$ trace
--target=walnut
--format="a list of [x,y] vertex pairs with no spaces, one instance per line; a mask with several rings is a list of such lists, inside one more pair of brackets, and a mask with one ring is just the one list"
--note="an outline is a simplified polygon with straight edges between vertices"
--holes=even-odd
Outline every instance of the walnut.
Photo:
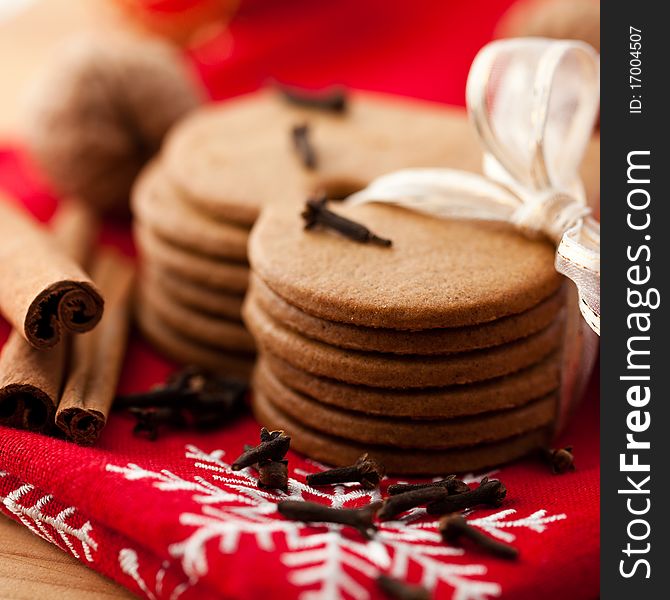
[[497,29],[496,37],[516,37],[535,36],[559,39],[570,39],[586,41],[600,52],[600,2],[596,0],[522,0],[513,5],[503,17]]
[[142,167],[159,149],[164,136],[175,121],[200,103],[203,95],[199,86],[189,73],[180,53],[165,42],[152,39],[141,39],[118,34],[104,37],[82,37],[72,41],[59,52],[40,78],[36,80],[26,103],[27,117],[24,131],[29,148],[60,194],[78,196],[103,213],[127,214],[130,188]]

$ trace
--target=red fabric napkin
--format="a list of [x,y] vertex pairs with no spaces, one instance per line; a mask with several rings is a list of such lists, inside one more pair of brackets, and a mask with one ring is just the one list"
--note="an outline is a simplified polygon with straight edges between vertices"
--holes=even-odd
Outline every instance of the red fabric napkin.
[[[0,509],[42,537],[141,596],[152,598],[246,598],[355,599],[380,598],[373,579],[381,571],[431,588],[436,597],[460,600],[560,598],[589,599],[598,596],[599,498],[598,383],[595,377],[584,403],[559,444],[573,444],[578,471],[553,477],[546,466],[531,457],[494,472],[508,487],[508,496],[501,509],[476,509],[467,516],[471,524],[521,549],[520,560],[511,563],[492,558],[469,546],[462,548],[441,544],[434,521],[419,509],[403,521],[385,524],[371,543],[340,526],[309,526],[287,521],[276,513],[275,503],[286,496],[258,490],[251,471],[232,472],[228,466],[248,443],[257,439],[259,425],[246,416],[217,433],[166,432],[156,443],[132,437],[132,419],[114,414],[97,447],[88,449],[38,435],[0,428]],[[226,35],[193,53],[193,59],[215,99],[254,89],[270,78],[314,88],[336,82],[462,105],[468,67],[476,51],[490,39],[494,25],[510,0],[469,1],[423,0],[411,3],[289,0],[279,3],[245,1]],[[56,200],[19,149],[0,149],[0,184],[43,221],[53,212]],[[337,506],[357,506],[379,497],[352,485],[317,491],[305,485],[305,475],[323,467],[290,452],[290,496]],[[161,357],[138,337],[132,338],[119,391],[140,391],[163,379],[175,366]],[[127,227],[108,225],[101,241],[133,253]],[[4,339],[9,327],[0,320],[0,334]],[[473,483],[484,474],[469,476]]]

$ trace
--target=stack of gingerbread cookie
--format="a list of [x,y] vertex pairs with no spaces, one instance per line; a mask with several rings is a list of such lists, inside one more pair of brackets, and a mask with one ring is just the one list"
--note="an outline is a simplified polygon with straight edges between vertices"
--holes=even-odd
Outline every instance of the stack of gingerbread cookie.
[[263,425],[288,431],[294,447],[317,459],[334,464],[349,464],[365,451],[374,455],[392,472],[414,474],[474,470],[516,458],[546,442],[557,414],[566,303],[562,280],[553,267],[554,250],[549,243],[527,239],[507,225],[444,220],[386,205],[353,206],[338,204],[331,209],[392,241],[391,246],[358,243],[322,226],[304,231],[300,210],[290,206],[266,208],[252,232],[249,251],[253,277],[243,310],[245,322],[259,345],[260,356],[254,376],[254,411]]
[[[264,206],[293,206],[296,214],[308,196],[320,190],[331,198],[342,197],[366,186],[372,179],[400,168],[442,166],[478,171],[481,161],[480,145],[462,110],[424,102],[362,92],[302,95],[290,92],[263,91],[195,110],[170,132],[159,157],[143,171],[134,189],[132,205],[143,273],[136,318],[145,336],[166,353],[181,362],[194,363],[220,371],[243,374],[251,370],[254,346],[240,319],[240,306],[248,283],[247,242],[250,229]],[[597,161],[590,161],[584,175],[587,189],[596,191],[598,179]]]
[[137,301],[137,320],[145,336],[167,354],[178,361],[245,376],[250,372],[254,357],[254,342],[242,323],[240,311],[248,279],[246,248],[249,226],[210,219],[191,206],[168,181],[160,163],[156,161],[146,168],[136,184],[132,199],[135,240],[142,258],[142,270]]
[[146,168],[135,185],[132,201],[136,239],[143,273],[137,303],[137,319],[142,332],[164,352],[179,361],[243,375],[252,369],[254,341],[241,322],[240,311],[249,273],[246,252],[249,231],[263,206],[273,204],[299,206],[315,190],[326,190],[331,196],[344,195],[361,188],[380,174],[405,166],[452,164],[461,168],[476,168],[481,158],[477,143],[462,112],[428,104],[368,94],[354,94],[337,98],[287,95],[265,91],[195,111],[170,133],[160,157]]

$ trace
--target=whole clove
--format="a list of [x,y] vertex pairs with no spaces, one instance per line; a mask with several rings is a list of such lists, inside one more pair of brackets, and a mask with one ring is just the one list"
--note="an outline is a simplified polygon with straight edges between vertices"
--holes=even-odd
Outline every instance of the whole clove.
[[376,580],[378,586],[386,596],[394,600],[430,600],[430,594],[426,588],[416,585],[410,585],[400,580],[381,573]]
[[218,408],[224,408],[228,405],[237,405],[246,395],[248,391],[248,384],[238,379],[217,375],[193,366],[189,366],[171,375],[164,384],[148,391],[118,396],[115,401],[114,408],[119,409],[126,409],[131,407],[164,406],[168,405],[180,408],[186,405],[214,405]]
[[488,477],[484,477],[477,488],[458,494],[451,495],[447,493],[443,498],[437,499],[427,505],[427,512],[430,514],[442,514],[456,512],[482,504],[497,507],[501,505],[506,495],[506,487],[498,480],[489,480]]
[[305,167],[310,170],[314,170],[317,165],[317,158],[315,149],[311,141],[309,125],[305,123],[304,124],[292,126],[291,135],[294,147]]
[[[255,463],[249,466],[257,471],[259,475],[258,482],[258,487],[262,489],[279,489],[286,492],[288,491],[288,460],[265,460],[259,463]],[[261,443],[269,442],[280,437],[284,433],[279,430],[270,432],[267,428],[263,427],[260,432],[260,437]],[[244,448],[245,453],[255,449],[255,447],[245,443]]]
[[273,461],[271,460],[260,463],[257,468],[259,474],[258,487],[264,489],[277,489],[288,492],[288,460]]
[[464,537],[472,541],[483,550],[491,554],[505,559],[512,560],[516,559],[519,553],[518,549],[508,544],[501,542],[490,537],[469,525],[465,519],[460,515],[446,515],[440,520],[439,529],[444,541],[450,543],[458,543],[460,539]]
[[573,450],[573,446],[567,446],[567,447],[556,449],[543,449],[542,454],[544,459],[551,467],[553,474],[562,474],[575,470]]
[[285,435],[282,431],[269,432],[264,427],[261,431],[261,444],[247,449],[232,463],[232,470],[239,470],[256,464],[260,464],[266,461],[279,461],[283,460],[290,447],[291,438]]
[[[262,427],[259,435],[261,442],[266,442],[270,441],[279,437],[283,434],[282,430],[269,431],[266,427]],[[249,449],[252,447],[245,444],[245,450]]]
[[115,410],[129,410],[137,408],[148,408],[161,405],[175,407],[173,406],[181,402],[182,391],[173,389],[167,385],[162,385],[145,392],[140,392],[117,396],[113,406]]
[[409,491],[389,497],[384,500],[381,508],[377,515],[380,520],[385,521],[391,520],[404,512],[413,508],[438,502],[448,497],[449,493],[447,489],[443,487],[427,487]]
[[311,108],[338,113],[342,113],[346,111],[347,107],[347,97],[344,88],[336,85],[331,88],[320,92],[313,92],[300,89],[279,84],[275,84],[286,100],[296,105]]
[[375,489],[379,484],[385,473],[384,468],[374,460],[370,458],[367,453],[360,457],[353,465],[331,469],[321,472],[308,475],[306,479],[308,485],[315,487],[334,484],[354,482],[359,483],[366,489]]
[[350,526],[358,530],[366,539],[370,539],[377,528],[373,522],[375,514],[379,507],[379,503],[372,503],[365,507],[354,509],[328,507],[318,503],[303,501],[286,500],[278,503],[278,512],[287,518],[292,520],[308,522],[319,522],[335,523]]
[[133,434],[137,436],[141,436],[151,441],[155,441],[158,437],[160,424],[174,424],[175,420],[175,412],[169,407],[132,407],[128,410],[136,419],[136,423],[133,429]]
[[301,214],[305,222],[305,229],[308,230],[312,229],[318,225],[338,232],[344,236],[352,240],[363,243],[371,243],[385,247],[389,247],[393,244],[391,240],[379,237],[363,225],[335,213],[327,208],[327,199],[325,196],[309,198],[306,202],[305,210]]
[[195,367],[188,367],[170,376],[164,385],[145,392],[117,396],[113,408],[129,410],[138,420],[137,434],[145,434],[152,440],[158,433],[158,424],[166,424],[180,428],[210,429],[223,426],[241,413],[248,390],[248,385],[240,380],[216,375]]
[[441,487],[447,489],[450,494],[457,494],[469,491],[469,487],[464,481],[457,478],[456,475],[451,475],[441,480],[429,483],[407,484],[408,483],[394,484],[389,486],[387,491],[389,495],[396,495],[410,491],[432,487]]

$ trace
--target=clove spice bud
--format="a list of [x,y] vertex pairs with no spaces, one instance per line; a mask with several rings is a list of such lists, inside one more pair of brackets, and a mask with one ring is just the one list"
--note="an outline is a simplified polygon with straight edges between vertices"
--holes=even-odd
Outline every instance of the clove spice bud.
[[378,463],[369,457],[367,453],[358,458],[355,464],[349,466],[330,469],[325,471],[308,475],[306,479],[308,485],[315,487],[324,485],[354,482],[360,483],[366,489],[375,489],[379,484],[385,473],[385,469]]
[[457,478],[456,475],[450,475],[447,477],[438,481],[427,483],[410,484],[404,483],[394,484],[388,487],[387,491],[389,495],[396,495],[409,491],[433,487],[441,487],[447,489],[450,494],[457,494],[469,491],[469,487],[464,481]]
[[285,99],[295,105],[338,113],[342,113],[346,111],[347,107],[347,97],[344,89],[340,86],[336,86],[321,92],[310,92],[297,88],[276,84]]
[[458,494],[449,495],[448,493],[442,498],[428,504],[427,511],[430,514],[442,514],[456,512],[482,504],[497,507],[501,505],[506,495],[506,487],[498,480],[489,480],[488,477],[484,477],[477,488]]
[[177,372],[168,378],[165,384],[145,392],[117,396],[114,407],[122,409],[134,407],[171,405],[180,407],[184,404],[215,404],[219,407],[246,395],[249,386],[240,380],[213,374],[199,368],[191,366]]
[[391,240],[379,237],[373,233],[365,226],[335,213],[327,208],[327,198],[323,196],[319,198],[315,197],[307,199],[305,209],[301,214],[305,222],[305,229],[309,230],[318,225],[331,229],[340,233],[344,236],[352,240],[363,243],[371,243],[385,247],[389,247],[393,244]]
[[279,489],[285,492],[288,491],[288,460],[272,461],[273,460],[260,463],[257,468],[259,474],[258,487],[262,489]]
[[[283,430],[278,430],[270,431],[266,428],[262,427],[259,435],[261,442],[266,442],[270,441],[279,437],[283,434]],[[245,450],[253,448],[251,446],[245,445]]]
[[400,580],[381,573],[377,578],[376,581],[379,588],[390,598],[394,600],[430,600],[430,594],[428,590],[422,586],[410,585]]
[[469,525],[465,519],[460,515],[446,515],[440,520],[439,529],[444,541],[450,543],[458,543],[461,537],[465,537],[478,545],[481,549],[501,558],[512,560],[516,559],[519,553],[518,549],[508,544],[501,542],[490,537]]
[[408,510],[416,507],[441,501],[449,495],[448,490],[443,487],[425,487],[390,496],[384,500],[381,508],[377,515],[380,520],[385,521],[391,520],[400,514]]
[[366,539],[370,539],[377,528],[373,522],[375,514],[379,507],[379,503],[372,503],[365,507],[354,509],[328,507],[318,503],[303,501],[288,500],[277,503],[278,512],[289,519],[299,521],[321,523],[319,522],[335,523],[350,526],[358,530]]
[[260,437],[262,441],[259,445],[246,449],[231,465],[232,469],[236,471],[253,465],[257,463],[260,464],[266,461],[279,461],[283,460],[290,447],[291,437],[284,435],[283,431],[277,431],[269,432],[266,428],[262,428]]
[[542,453],[545,460],[551,467],[553,474],[563,474],[567,472],[575,470],[573,450],[573,446],[569,446],[559,449],[544,449]]
[[174,424],[176,420],[174,411],[169,407],[133,407],[128,410],[136,419],[136,423],[133,429],[133,434],[137,436],[142,436],[151,441],[155,441],[158,437],[160,424]]
[[157,439],[159,424],[169,424],[176,427],[192,427],[198,429],[209,429],[223,425],[241,413],[248,390],[248,385],[240,380],[215,375],[195,367],[188,367],[171,376],[164,385],[145,392],[130,394],[116,397],[114,409],[127,409],[139,420],[134,433],[147,434],[150,439]]
[[304,124],[292,126],[291,135],[294,147],[305,167],[310,170],[314,170],[317,165],[317,159],[316,152],[310,138],[310,133],[309,124]]

